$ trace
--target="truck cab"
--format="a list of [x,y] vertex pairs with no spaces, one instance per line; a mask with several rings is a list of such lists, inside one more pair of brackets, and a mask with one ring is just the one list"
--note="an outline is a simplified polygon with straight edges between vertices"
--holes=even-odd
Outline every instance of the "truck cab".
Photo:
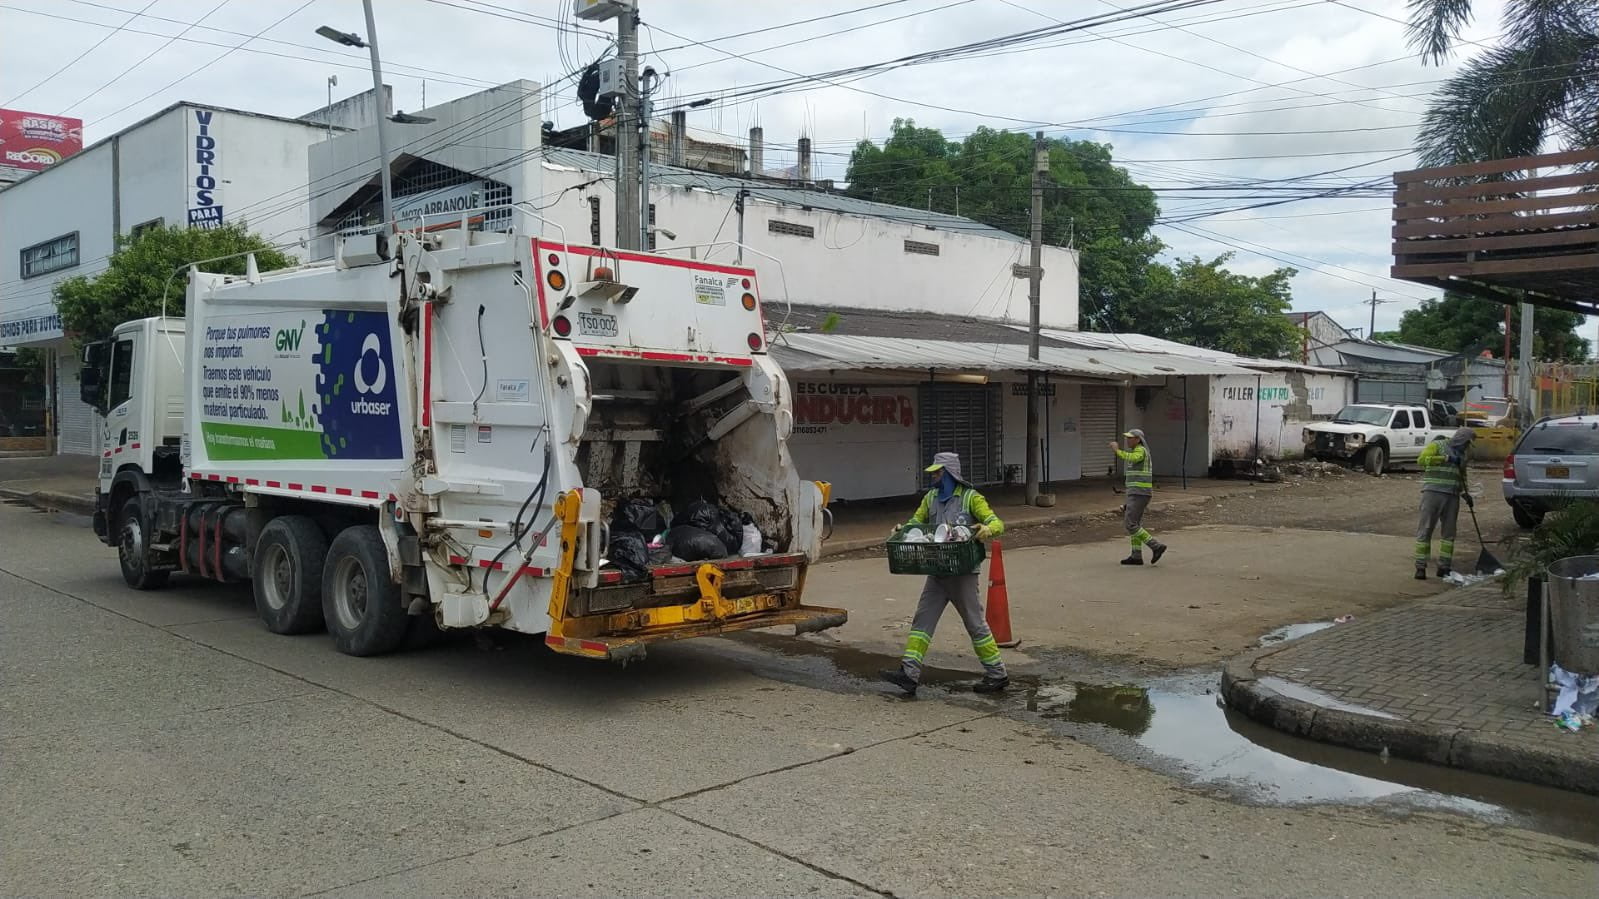
[[101,452],[96,493],[95,533],[108,542],[115,536],[115,523],[108,520],[108,510],[132,493],[158,485],[176,489],[182,482],[180,451],[184,428],[186,334],[183,319],[152,317],[118,325],[109,339],[85,345],[80,376],[80,399],[100,413]]

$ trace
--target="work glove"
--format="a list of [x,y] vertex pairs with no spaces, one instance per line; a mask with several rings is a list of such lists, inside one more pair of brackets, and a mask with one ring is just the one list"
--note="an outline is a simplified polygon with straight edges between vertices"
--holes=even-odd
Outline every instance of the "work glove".
[[1469,510],[1474,510],[1474,501],[1473,496],[1469,494],[1463,494],[1463,498]]
[[902,525],[897,525],[892,527],[888,536],[890,540],[899,535],[904,526]]
[[992,539],[992,532],[988,525],[979,525],[975,531],[975,539],[985,541]]

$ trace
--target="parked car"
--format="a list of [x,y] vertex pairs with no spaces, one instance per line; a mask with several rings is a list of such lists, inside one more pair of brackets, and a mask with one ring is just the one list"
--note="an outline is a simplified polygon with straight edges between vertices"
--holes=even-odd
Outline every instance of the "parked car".
[[1599,414],[1541,420],[1526,431],[1504,463],[1503,492],[1517,523],[1526,528],[1536,527],[1547,513],[1562,503],[1574,499],[1599,499]]
[[1394,462],[1414,462],[1428,443],[1435,439],[1447,438],[1451,432],[1448,421],[1434,422],[1428,407],[1416,405],[1354,404],[1343,407],[1330,421],[1312,423],[1302,431],[1306,455],[1317,459],[1361,464],[1369,474],[1380,474]]

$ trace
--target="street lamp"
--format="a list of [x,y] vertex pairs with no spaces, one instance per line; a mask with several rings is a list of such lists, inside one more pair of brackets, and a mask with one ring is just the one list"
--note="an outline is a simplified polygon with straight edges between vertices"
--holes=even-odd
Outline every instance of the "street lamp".
[[[329,26],[321,26],[315,30],[318,35],[341,45],[359,48],[366,47],[370,52],[375,98],[381,111],[384,99],[381,67],[372,0],[363,0],[367,32],[366,41],[359,35],[338,30]],[[382,201],[382,216],[385,232],[390,227],[394,217],[392,185],[386,128],[386,117],[380,112],[377,123]]]

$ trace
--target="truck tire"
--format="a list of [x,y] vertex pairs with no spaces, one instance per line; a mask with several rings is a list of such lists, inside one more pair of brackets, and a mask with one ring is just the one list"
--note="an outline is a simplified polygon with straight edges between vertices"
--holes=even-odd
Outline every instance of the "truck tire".
[[309,633],[322,629],[324,622],[322,595],[323,566],[328,554],[328,541],[319,526],[307,516],[286,515],[272,519],[262,531],[256,547],[252,566],[254,599],[258,615],[270,632],[287,635]]
[[1544,513],[1530,510],[1516,504],[1510,504],[1514,520],[1520,527],[1528,529],[1536,528],[1544,519]]
[[145,500],[137,494],[128,498],[115,513],[118,554],[121,572],[127,585],[137,590],[147,590],[160,588],[168,582],[170,572],[165,570],[152,570],[152,554],[149,547],[148,518],[144,508]]
[[1387,466],[1387,447],[1382,444],[1375,444],[1367,448],[1363,456],[1364,469],[1367,473],[1375,476],[1383,473]]
[[399,585],[390,580],[387,550],[376,527],[364,525],[347,528],[334,539],[323,570],[322,597],[325,622],[338,650],[349,655],[366,656],[388,653],[398,648],[405,638],[410,617],[401,603]]

